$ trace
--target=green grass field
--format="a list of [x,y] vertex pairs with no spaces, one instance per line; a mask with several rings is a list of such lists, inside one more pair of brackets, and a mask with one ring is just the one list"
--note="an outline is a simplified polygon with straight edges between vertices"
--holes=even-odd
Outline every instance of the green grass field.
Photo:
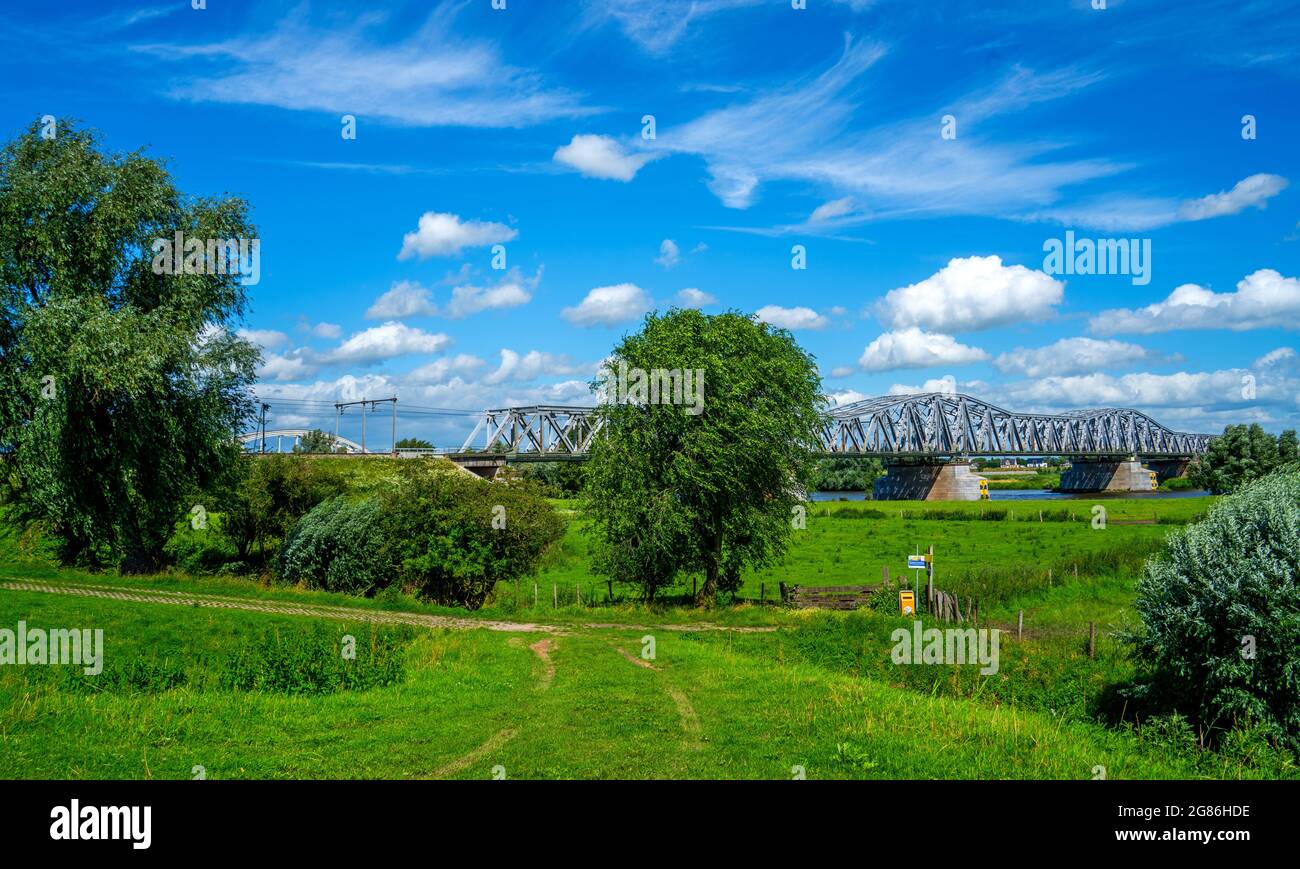
[[[1171,529],[1205,511],[1206,499],[1107,501],[1107,529],[1093,530],[1089,503],[1077,502],[1038,518],[1038,504],[816,504],[784,564],[747,578],[742,601],[711,611],[590,600],[597,581],[585,571],[586,543],[577,520],[537,582],[583,588],[585,605],[532,606],[530,588],[502,588],[482,617],[529,620],[557,627],[550,633],[410,628],[398,637],[402,668],[396,681],[302,693],[294,680],[332,663],[332,645],[351,633],[365,649],[377,630],[360,622],[0,589],[0,625],[103,628],[107,680],[92,682],[75,667],[0,666],[0,777],[190,778],[199,766],[208,778],[362,777],[675,778],[994,778],[1107,778],[1296,777],[1294,760],[1259,744],[1215,751],[1198,749],[1192,735],[1162,721],[1138,722],[1112,703],[1113,690],[1133,674],[1116,631],[1132,625],[1134,567]],[[981,677],[976,666],[896,666],[890,662],[890,632],[911,622],[885,612],[830,613],[755,606],[758,583],[875,582],[884,563],[900,574],[905,553],[934,543],[940,587],[982,583],[981,622],[1005,628],[999,673]],[[11,528],[0,534],[0,582],[35,578],[63,588],[74,584],[192,592],[262,602],[344,605],[363,613],[386,609],[435,614],[453,612],[403,597],[363,600],[228,577],[114,577],[56,567]],[[253,666],[290,674],[285,683],[232,686],[227,676],[261,649]],[[1087,656],[1087,623],[1100,625],[1097,656]],[[1013,625],[1020,609],[1026,612],[1026,636],[1017,643]],[[654,661],[639,656],[646,636],[654,639]],[[353,664],[363,676],[374,665],[364,653]],[[315,648],[299,658],[277,648]],[[1053,583],[1033,581],[1052,566]],[[1163,524],[1127,525],[1154,516]],[[285,643],[267,652],[266,636]]]

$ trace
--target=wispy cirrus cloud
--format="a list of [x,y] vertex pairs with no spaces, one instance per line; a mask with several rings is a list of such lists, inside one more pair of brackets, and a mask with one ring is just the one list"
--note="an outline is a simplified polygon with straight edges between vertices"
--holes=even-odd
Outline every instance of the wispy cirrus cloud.
[[[786,180],[803,181],[838,194],[804,229],[852,216],[855,201],[871,203],[872,218],[933,214],[1016,215],[1058,200],[1067,186],[1113,175],[1130,167],[1104,159],[1049,159],[1064,143],[1040,141],[1001,142],[973,131],[977,122],[1003,117],[1037,104],[1070,96],[1101,80],[1102,74],[1074,68],[1041,73],[1017,67],[997,83],[959,99],[950,106],[926,110],[909,119],[884,118],[864,128],[860,120],[869,113],[866,74],[889,53],[884,45],[847,38],[839,60],[811,78],[786,83],[663,132],[647,148],[702,157],[708,169],[710,190],[727,206],[745,210],[757,200],[763,183]],[[956,115],[967,130],[955,139],[941,139],[938,119],[945,110]]]
[[[630,39],[648,53],[657,55],[666,53],[677,45],[697,23],[729,11],[765,6],[776,14],[798,14],[804,10],[794,10],[790,4],[772,3],[768,0],[685,0],[681,2],[666,2],[662,0],[585,0],[580,26],[590,28],[613,23]],[[865,11],[876,4],[877,0],[830,0],[855,12]]]
[[360,15],[348,24],[316,25],[302,6],[267,32],[202,43],[151,43],[132,46],[136,51],[184,64],[185,74],[174,80],[168,92],[172,97],[198,101],[273,106],[286,109],[338,112],[404,125],[498,128],[529,126],[561,118],[581,117],[599,110],[584,105],[578,95],[546,83],[538,72],[509,66],[493,43],[456,36],[451,27],[462,4],[441,3],[419,29],[397,40],[383,41],[385,15]]
[[1287,178],[1274,174],[1259,173],[1240,180],[1230,189],[1200,197],[1181,201],[1175,198],[1127,194],[1112,194],[1025,215],[1025,219],[1047,221],[1111,231],[1147,231],[1182,222],[1192,222],[1237,214],[1250,208],[1264,209],[1269,201],[1290,185]]

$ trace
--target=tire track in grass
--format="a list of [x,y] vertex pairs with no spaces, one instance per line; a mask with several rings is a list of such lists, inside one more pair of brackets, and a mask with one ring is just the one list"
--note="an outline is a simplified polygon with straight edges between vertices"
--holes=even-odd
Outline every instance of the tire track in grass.
[[[50,582],[42,580],[0,579],[0,589],[93,597],[128,602],[204,607],[386,624],[397,624],[465,630],[483,629],[504,632],[562,635],[572,630],[573,626],[473,618],[268,600],[251,597],[73,582]],[[779,630],[774,626],[729,626],[703,622],[692,624],[663,624],[653,629],[687,633],[725,631],[735,633],[770,633]],[[581,623],[578,627],[601,630],[627,630],[644,631],[652,629],[641,625],[615,623]]]
[[52,584],[32,581],[0,581],[0,589],[82,596],[130,602],[203,607],[383,624],[402,624],[415,626],[465,630],[482,629],[505,632],[536,633],[559,632],[560,628],[548,625],[499,621],[315,604],[300,604],[183,592],[98,585]]
[[[497,732],[481,745],[470,752],[442,766],[432,774],[431,778],[445,778],[463,771],[483,758],[498,750],[518,735],[518,729],[511,727]],[[543,691],[549,689],[554,680],[556,669],[551,653],[556,647],[555,642],[549,639],[543,639],[527,647],[538,657],[542,665],[542,672],[538,681],[538,690]],[[520,648],[525,644],[520,638],[514,637],[507,642],[511,647]]]
[[[665,676],[661,676],[661,686],[673,701],[678,713],[679,721],[685,737],[685,747],[692,751],[702,750],[702,727],[693,705],[685,693],[678,688]],[[630,653],[620,646],[614,645],[615,650],[626,660],[636,666],[659,673],[663,672],[661,668]]]

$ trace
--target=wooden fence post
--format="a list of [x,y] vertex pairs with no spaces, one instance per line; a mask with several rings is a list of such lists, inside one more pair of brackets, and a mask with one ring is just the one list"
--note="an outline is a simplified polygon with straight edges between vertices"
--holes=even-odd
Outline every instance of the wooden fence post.
[[1096,648],[1096,622],[1089,622],[1089,628],[1088,651],[1089,658],[1095,658]]
[[538,585],[535,581],[534,586],[534,607],[536,609],[538,601]]
[[1019,611],[1018,620],[1017,640],[1020,641],[1023,639],[1024,612],[1023,609]]
[[558,608],[558,585],[553,583],[553,608]]

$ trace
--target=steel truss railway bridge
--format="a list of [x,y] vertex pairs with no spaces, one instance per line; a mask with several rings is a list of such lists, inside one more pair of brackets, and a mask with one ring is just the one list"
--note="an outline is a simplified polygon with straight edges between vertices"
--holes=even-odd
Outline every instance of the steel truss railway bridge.
[[[1150,491],[1161,480],[1182,474],[1192,458],[1204,452],[1213,436],[1173,431],[1137,410],[1115,408],[1073,411],[1055,415],[1012,412],[965,394],[929,393],[871,398],[827,410],[819,436],[823,457],[879,458],[885,461],[889,472],[876,483],[875,496],[881,499],[973,499],[981,497],[981,478],[970,472],[970,457],[1063,457],[1071,459],[1071,468],[1062,476],[1061,491]],[[489,478],[507,462],[583,460],[601,431],[601,419],[591,407],[541,405],[485,410],[460,450],[446,452],[448,458]]]

